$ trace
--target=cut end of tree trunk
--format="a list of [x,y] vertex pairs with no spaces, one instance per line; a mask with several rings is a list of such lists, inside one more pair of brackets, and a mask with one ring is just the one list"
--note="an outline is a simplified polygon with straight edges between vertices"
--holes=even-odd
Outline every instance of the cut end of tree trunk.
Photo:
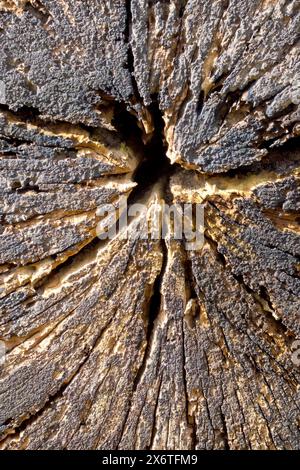
[[[250,449],[300,449],[300,213],[300,12],[298,0],[225,0],[115,1],[91,0],[76,2],[69,0],[0,0],[0,348],[0,449],[152,449],[175,450]],[[202,243],[191,248],[189,236],[177,237],[175,220],[159,217],[159,230],[165,227],[165,236],[154,237],[150,227],[158,212],[161,216],[166,205],[180,212],[191,206],[188,222]],[[197,226],[197,206],[203,209],[205,225]],[[124,228],[121,204],[126,205],[127,224]]]

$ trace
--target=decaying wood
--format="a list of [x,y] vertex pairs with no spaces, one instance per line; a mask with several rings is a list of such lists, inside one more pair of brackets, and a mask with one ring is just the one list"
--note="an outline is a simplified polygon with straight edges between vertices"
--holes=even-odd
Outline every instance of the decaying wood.
[[[293,360],[293,343],[300,338],[300,232],[299,228],[300,134],[300,0],[172,0],[166,1],[126,0],[4,0],[0,2],[0,79],[5,85],[5,98],[0,106],[0,340],[6,349],[5,361],[0,367],[0,449],[300,449],[299,364]],[[121,197],[151,205],[152,201],[203,204],[205,208],[205,243],[199,250],[186,250],[185,240],[145,240],[138,237],[147,223],[141,215],[131,220],[129,230],[136,235],[125,239],[119,234],[107,241],[97,238],[98,206],[117,203]]]

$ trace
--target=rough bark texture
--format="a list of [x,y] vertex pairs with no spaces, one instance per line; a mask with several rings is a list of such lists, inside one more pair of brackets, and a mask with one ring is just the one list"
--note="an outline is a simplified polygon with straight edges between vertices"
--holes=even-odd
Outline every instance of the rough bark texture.
[[[0,449],[300,449],[299,366],[292,359],[293,342],[300,338],[300,232],[299,228],[300,134],[300,0],[126,0],[4,0],[0,2],[0,78],[5,84],[5,101],[0,106],[0,341],[6,345],[6,359],[0,370]],[[155,201],[202,203],[205,207],[205,244],[200,250],[186,251],[185,240],[145,240],[117,235],[109,242],[96,237],[97,207],[107,203],[117,204],[121,196],[150,205]],[[128,229],[136,235],[143,231],[146,221],[137,215]]]

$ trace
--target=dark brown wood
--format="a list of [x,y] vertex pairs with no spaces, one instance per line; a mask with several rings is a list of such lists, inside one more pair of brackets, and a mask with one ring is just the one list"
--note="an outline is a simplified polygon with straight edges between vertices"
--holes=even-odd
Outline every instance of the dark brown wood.
[[[300,106],[299,0],[172,0],[168,1],[124,0],[8,0],[0,2],[0,83],[2,87],[0,111],[0,352],[6,351],[0,362],[0,449],[299,449],[300,309],[300,232],[299,228]],[[119,232],[110,240],[99,240],[97,226],[101,218],[97,209],[108,203],[117,206],[121,197],[151,207],[155,203],[202,204],[205,217],[204,245],[189,251],[185,240],[174,240],[171,227],[168,239],[141,239],[148,221],[141,214],[130,219],[129,238]]]

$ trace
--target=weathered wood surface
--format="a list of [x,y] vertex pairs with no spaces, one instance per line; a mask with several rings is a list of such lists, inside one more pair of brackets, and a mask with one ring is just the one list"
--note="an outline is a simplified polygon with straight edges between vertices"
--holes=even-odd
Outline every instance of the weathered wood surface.
[[[0,78],[5,84],[5,102],[0,105],[0,340],[6,347],[6,360],[0,367],[0,449],[300,449],[299,365],[292,360],[293,342],[300,338],[300,233],[299,229],[300,107],[300,2],[296,0],[172,0],[168,1],[110,0],[8,0],[0,2]],[[197,251],[186,251],[184,241],[123,239],[119,235],[105,243],[96,237],[97,207],[132,195],[150,205],[155,198],[205,204],[205,245]],[[151,139],[163,139],[170,165],[166,172],[167,182],[144,191],[135,172],[145,152],[151,153]],[[143,218],[132,221],[131,230],[138,234],[146,223]],[[163,136],[157,132],[158,111],[164,120]],[[152,160],[160,173],[160,155]],[[146,151],[140,140],[149,144]]]

